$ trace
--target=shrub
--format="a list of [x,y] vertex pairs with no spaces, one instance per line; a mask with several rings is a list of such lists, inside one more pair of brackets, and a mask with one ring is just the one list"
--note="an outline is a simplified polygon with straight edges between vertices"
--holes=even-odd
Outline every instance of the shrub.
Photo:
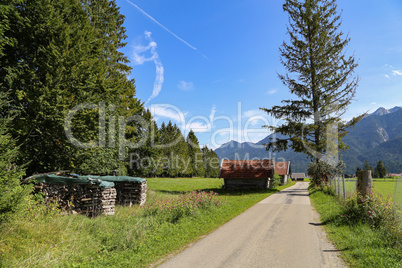
[[372,229],[383,229],[384,233],[387,237],[400,243],[401,237],[401,226],[398,211],[396,207],[389,198],[384,198],[379,193],[372,192],[363,197],[360,193],[356,193],[344,201],[342,203],[342,214],[340,215],[341,219],[345,222],[354,224],[359,222],[368,224]]
[[271,181],[271,183],[270,188],[274,188],[280,185],[281,183],[281,179],[280,175],[279,175],[276,173],[274,173],[274,175]]
[[[13,214],[19,210],[24,199],[28,192],[28,188],[20,186],[20,180],[25,173],[23,169],[15,164],[19,153],[19,148],[15,144],[16,142],[9,133],[9,127],[12,121],[12,117],[2,116],[0,119],[0,223],[7,221]],[[0,110],[4,109],[4,107],[8,107],[8,104],[5,100],[4,94],[0,94]]]
[[323,178],[330,176],[333,176],[337,174],[342,174],[344,171],[345,165],[342,161],[338,161],[336,166],[333,165],[328,162],[321,160],[317,161],[319,162],[311,162],[308,167],[307,169],[307,173],[312,177],[312,181],[315,186],[319,186],[323,183]]

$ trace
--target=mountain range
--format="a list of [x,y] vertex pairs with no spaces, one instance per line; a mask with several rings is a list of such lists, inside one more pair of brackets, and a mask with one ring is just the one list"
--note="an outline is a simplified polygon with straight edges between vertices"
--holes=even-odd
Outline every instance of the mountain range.
[[[381,159],[389,173],[402,173],[402,107],[396,107],[388,109],[381,107],[374,112],[367,115],[353,127],[348,128],[348,133],[343,139],[344,143],[349,146],[349,149],[341,152],[341,158],[346,164],[345,173],[350,174],[355,173],[357,167],[363,168],[364,161],[368,160],[369,164],[374,168]],[[245,160],[255,158],[269,158],[278,161],[291,161],[292,168],[292,172],[305,172],[310,161],[303,153],[297,153],[290,149],[280,152],[276,152],[266,151],[264,144],[268,143],[270,139],[274,137],[274,133],[256,143],[248,142],[240,143],[233,140],[225,144],[214,150],[220,159],[224,158],[231,159]],[[282,138],[284,137],[278,134],[275,137]]]

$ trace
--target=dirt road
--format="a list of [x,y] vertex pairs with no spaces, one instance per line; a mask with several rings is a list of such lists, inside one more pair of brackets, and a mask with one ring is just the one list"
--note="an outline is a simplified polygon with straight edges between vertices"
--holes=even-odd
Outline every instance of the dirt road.
[[307,190],[308,182],[299,182],[295,185],[265,199],[182,252],[164,263],[159,267],[184,267],[188,268],[201,267],[294,267],[344,267],[338,256],[337,250],[325,238],[325,233],[319,223],[318,216],[311,206]]

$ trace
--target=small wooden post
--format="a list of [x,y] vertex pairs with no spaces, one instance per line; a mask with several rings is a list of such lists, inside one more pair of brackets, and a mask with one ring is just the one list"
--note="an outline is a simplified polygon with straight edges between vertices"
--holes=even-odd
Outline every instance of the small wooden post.
[[372,188],[372,177],[371,170],[362,170],[358,172],[357,177],[357,192],[364,196],[371,192]]
[[346,176],[342,175],[342,179],[343,189],[343,198],[346,199],[346,190],[345,181],[345,177]]
[[335,195],[338,195],[337,180],[336,176],[334,176],[333,179],[334,181]]

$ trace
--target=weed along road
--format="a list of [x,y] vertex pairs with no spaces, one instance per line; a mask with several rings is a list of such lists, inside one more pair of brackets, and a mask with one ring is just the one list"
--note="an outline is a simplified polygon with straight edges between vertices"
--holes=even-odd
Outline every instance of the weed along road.
[[265,199],[230,221],[171,259],[164,263],[159,267],[184,267],[188,268],[201,267],[294,267],[344,267],[334,246],[327,241],[322,227],[319,222],[318,215],[311,206],[307,190],[308,182],[298,182],[297,184]]

